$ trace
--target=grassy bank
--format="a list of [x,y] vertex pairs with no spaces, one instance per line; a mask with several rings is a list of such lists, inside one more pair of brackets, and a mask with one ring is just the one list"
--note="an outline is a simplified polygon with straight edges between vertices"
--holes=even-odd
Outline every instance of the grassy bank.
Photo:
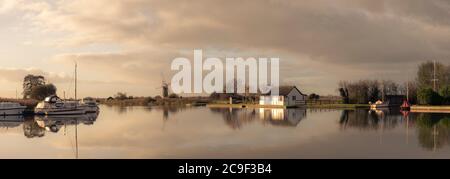
[[435,106],[419,105],[415,105],[411,106],[411,111],[414,112],[431,112],[446,113],[450,113],[450,106],[448,105],[444,106],[444,105],[439,106]]
[[208,104],[207,107],[214,108],[287,108],[284,106],[266,105],[252,104],[234,104],[216,103],[211,103],[213,104]]
[[366,108],[370,108],[370,105],[368,104],[308,104],[307,107],[310,108],[322,108],[339,109],[349,109]]
[[190,97],[186,98],[166,98],[162,99],[145,98],[123,99],[124,100],[112,99],[113,100],[102,99],[96,100],[101,104],[107,105],[114,106],[112,105],[123,106],[182,106],[191,105],[204,104],[209,103],[209,100],[205,98],[197,97]]

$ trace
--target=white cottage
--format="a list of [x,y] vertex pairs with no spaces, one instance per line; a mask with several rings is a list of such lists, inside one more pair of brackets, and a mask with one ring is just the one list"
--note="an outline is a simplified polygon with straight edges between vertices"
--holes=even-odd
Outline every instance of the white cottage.
[[275,96],[272,96],[270,92],[268,94],[262,95],[260,96],[260,100],[259,104],[262,105],[280,106],[289,107],[297,107],[306,105],[306,103],[307,95],[304,94],[300,92],[297,87],[293,86],[283,86],[279,87],[279,95]]

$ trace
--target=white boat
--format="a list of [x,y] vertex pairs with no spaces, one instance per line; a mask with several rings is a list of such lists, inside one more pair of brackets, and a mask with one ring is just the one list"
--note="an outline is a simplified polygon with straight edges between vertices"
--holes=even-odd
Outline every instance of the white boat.
[[0,105],[0,115],[4,116],[15,115],[22,115],[26,108],[26,107],[19,104],[20,103],[6,102],[1,102]]
[[95,113],[99,112],[99,108],[98,105],[95,100],[87,99],[85,99],[83,100],[81,105],[85,108],[86,113]]
[[38,104],[35,109],[35,114],[40,115],[75,115],[86,114],[86,111],[84,107],[77,101],[64,101],[59,98],[60,97],[54,96],[49,96],[43,101]]

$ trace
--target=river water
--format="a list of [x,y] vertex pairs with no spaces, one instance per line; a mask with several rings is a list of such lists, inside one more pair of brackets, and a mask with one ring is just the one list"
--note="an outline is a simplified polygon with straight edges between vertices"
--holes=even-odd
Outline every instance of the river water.
[[353,110],[281,109],[264,110],[256,109],[212,109],[205,107],[172,108],[152,107],[121,107],[101,106],[101,113],[82,116],[26,117],[0,117],[0,158],[158,158],[180,158],[184,159],[199,158],[241,159],[254,158],[415,158],[450,158],[450,114],[441,114],[419,113],[401,114],[398,110],[386,111]]

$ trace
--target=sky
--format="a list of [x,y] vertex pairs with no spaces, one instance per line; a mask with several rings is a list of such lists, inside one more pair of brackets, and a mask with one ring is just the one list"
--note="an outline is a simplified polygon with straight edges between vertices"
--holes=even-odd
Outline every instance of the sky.
[[23,77],[27,74],[36,74],[45,75],[50,83],[57,84],[59,96],[65,91],[68,97],[74,94],[73,74],[75,60],[79,68],[79,96],[109,97],[120,91],[135,96],[154,96],[161,93],[159,87],[163,78],[169,81],[174,72],[169,70],[172,60],[178,57],[193,59],[193,49],[202,49],[205,56],[224,57],[280,57],[281,83],[295,85],[305,93],[317,93],[322,95],[337,94],[336,88],[339,80],[379,79],[399,82],[414,80],[417,66],[422,62],[429,60],[436,60],[450,65],[450,0],[317,0],[313,1],[299,0],[178,0],[32,0],[0,0],[0,97],[16,97],[16,89],[20,95]]

